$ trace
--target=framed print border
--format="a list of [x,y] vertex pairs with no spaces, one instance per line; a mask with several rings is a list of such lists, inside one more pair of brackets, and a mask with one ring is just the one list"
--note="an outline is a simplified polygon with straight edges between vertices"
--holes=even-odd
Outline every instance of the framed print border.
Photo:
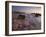
[[[14,36],[18,35],[16,36],[21,35],[27,35],[38,34],[45,34],[45,8],[45,3],[41,3],[33,2],[26,2],[14,1],[5,1],[5,35],[8,36]],[[9,3],[21,3],[32,4],[39,4],[44,6],[44,10],[43,8],[44,12],[44,31],[43,29],[44,32],[40,33],[33,33],[21,34],[13,34],[9,35]]]

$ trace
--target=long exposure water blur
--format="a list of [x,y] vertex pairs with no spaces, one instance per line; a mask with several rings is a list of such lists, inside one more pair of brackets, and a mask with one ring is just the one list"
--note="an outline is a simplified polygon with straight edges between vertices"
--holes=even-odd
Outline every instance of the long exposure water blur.
[[[14,11],[12,14],[12,29],[13,31],[18,30],[36,30],[41,29],[41,15],[36,13],[27,14],[23,12],[24,13],[18,12],[15,13]],[[36,14],[37,14],[37,15],[36,16]]]

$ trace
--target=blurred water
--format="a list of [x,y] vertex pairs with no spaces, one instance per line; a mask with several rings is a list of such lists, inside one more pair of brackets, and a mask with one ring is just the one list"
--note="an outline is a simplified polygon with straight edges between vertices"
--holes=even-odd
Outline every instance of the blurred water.
[[[13,28],[13,29],[17,28],[17,30],[34,30],[41,29],[41,16],[36,17],[31,14],[16,14],[14,15],[17,19],[19,15],[25,15],[25,19],[23,20],[18,20],[14,19],[14,20],[13,23],[14,21]],[[13,16],[13,18],[14,18],[14,17]],[[18,29],[18,27],[19,27],[19,28]]]

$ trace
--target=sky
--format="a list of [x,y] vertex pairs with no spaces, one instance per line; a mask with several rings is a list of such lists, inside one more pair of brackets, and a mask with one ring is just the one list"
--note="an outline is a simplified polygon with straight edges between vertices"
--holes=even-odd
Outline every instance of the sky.
[[12,6],[12,11],[14,12],[15,11],[24,12],[29,13],[36,12],[40,12],[41,11],[41,7],[37,7],[25,6]]

